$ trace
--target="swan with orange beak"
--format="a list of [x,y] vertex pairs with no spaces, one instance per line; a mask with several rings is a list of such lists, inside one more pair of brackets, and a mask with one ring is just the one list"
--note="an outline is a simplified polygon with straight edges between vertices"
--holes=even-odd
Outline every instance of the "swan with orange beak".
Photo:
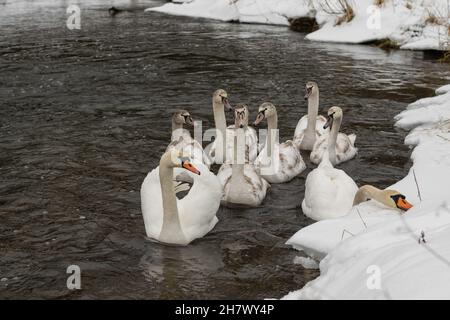
[[[205,235],[213,228],[218,221],[216,214],[220,205],[222,191],[220,183],[216,176],[202,163],[192,164],[190,158],[174,149],[169,149],[160,159],[159,166],[150,172],[144,180],[141,189],[141,206],[147,236],[162,243],[178,245],[187,245],[192,241]],[[188,191],[187,195],[180,199],[177,190],[179,186],[173,180],[182,175],[187,175],[191,183],[189,187],[184,187],[182,191]]]
[[365,185],[360,188],[355,195],[353,205],[358,205],[359,203],[367,201],[372,199],[387,206],[387,207],[399,209],[403,211],[407,211],[414,206],[407,201],[405,196],[396,190],[390,189],[381,190],[373,186],[369,185]]

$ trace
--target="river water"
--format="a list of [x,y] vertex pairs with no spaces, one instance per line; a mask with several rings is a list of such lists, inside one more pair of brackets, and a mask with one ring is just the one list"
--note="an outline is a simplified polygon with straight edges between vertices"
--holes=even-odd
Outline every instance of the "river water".
[[[404,177],[409,167],[409,149],[403,145],[404,133],[393,128],[393,116],[405,108],[406,104],[432,94],[435,87],[449,82],[450,67],[422,59],[422,53],[398,51],[386,52],[374,47],[305,42],[304,35],[276,26],[232,24],[144,12],[144,8],[157,5],[162,1],[81,1],[81,31],[66,28],[66,7],[75,1],[52,1],[2,0],[0,4],[0,283],[0,298],[142,298],[146,299],[169,298],[278,298],[318,276],[318,270],[308,270],[292,262],[300,254],[283,244],[296,231],[313,222],[302,215],[300,207],[307,171],[289,183],[272,186],[262,208],[243,210],[220,208],[218,215],[220,222],[210,234],[187,247],[168,247],[146,240],[140,205],[139,189],[146,173],[156,166],[170,138],[170,116],[178,108],[189,109],[195,119],[202,120],[204,129],[213,127],[211,95],[217,87],[229,91],[231,103],[246,102],[254,119],[259,103],[270,100],[278,107],[281,140],[292,138],[297,121],[307,111],[302,91],[307,80],[316,80],[321,88],[321,113],[334,104],[342,106],[344,113],[343,132],[357,134],[358,157],[340,166],[359,184],[369,183],[383,188]],[[68,290],[66,269],[70,264],[81,267],[82,290]],[[106,11],[112,5],[128,10],[112,17]]]

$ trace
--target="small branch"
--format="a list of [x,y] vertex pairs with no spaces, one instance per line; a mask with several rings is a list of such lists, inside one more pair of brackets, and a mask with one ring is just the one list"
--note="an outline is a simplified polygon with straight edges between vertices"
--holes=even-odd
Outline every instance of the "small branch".
[[354,234],[345,229],[344,229],[341,236],[341,240],[342,240],[345,233],[347,233],[351,235],[352,236],[354,236]]
[[414,168],[413,170],[413,173],[416,186],[418,194],[418,196],[421,203],[422,201],[422,199],[420,190],[417,179]]
[[360,212],[358,208],[356,208],[357,211],[359,216],[365,227],[367,230],[367,225],[363,219]]

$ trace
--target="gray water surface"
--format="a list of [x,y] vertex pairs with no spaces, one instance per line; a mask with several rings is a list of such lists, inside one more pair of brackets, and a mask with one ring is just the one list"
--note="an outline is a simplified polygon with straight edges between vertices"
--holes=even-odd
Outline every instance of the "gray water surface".
[[[401,51],[386,52],[374,47],[316,43],[303,40],[305,35],[277,26],[233,24],[144,12],[145,8],[162,2],[158,1],[81,1],[81,30],[67,30],[66,25],[68,1],[7,1],[0,2],[0,276],[0,298],[142,298],[147,299],[170,298],[278,298],[292,290],[298,289],[318,275],[318,270],[307,270],[292,262],[299,253],[283,244],[296,231],[313,222],[302,215],[301,208],[307,171],[290,183],[273,185],[262,207],[245,210],[219,208],[219,224],[205,237],[184,248],[163,246],[146,240],[141,212],[139,190],[146,173],[156,166],[170,139],[170,113],[180,108],[188,109],[195,118],[203,121],[204,129],[213,127],[211,93],[218,88],[227,89],[232,103],[247,102],[253,119],[260,102],[271,101],[278,107],[281,140],[291,139],[298,119],[307,111],[302,91],[307,80],[318,81],[321,91],[321,113],[335,103],[344,109],[343,132],[357,134],[358,157],[340,166],[361,185],[367,183],[386,188],[405,175],[410,165],[408,148],[403,145],[405,133],[394,129],[392,117],[418,98],[432,95],[435,88],[449,81],[450,67],[422,60],[422,53]],[[82,274],[82,290],[69,291],[66,286],[66,267],[79,264]],[[112,4],[127,11],[111,18],[106,11]]]

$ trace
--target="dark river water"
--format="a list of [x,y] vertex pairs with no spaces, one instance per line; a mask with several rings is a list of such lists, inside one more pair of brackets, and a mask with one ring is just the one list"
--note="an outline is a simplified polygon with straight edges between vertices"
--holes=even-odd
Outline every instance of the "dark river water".
[[[292,290],[298,289],[318,275],[318,270],[307,270],[292,261],[299,253],[283,244],[296,231],[312,222],[303,216],[300,208],[307,171],[290,183],[273,185],[261,208],[243,210],[220,208],[218,215],[220,221],[212,232],[187,247],[168,247],[146,240],[140,205],[139,188],[147,172],[156,166],[170,139],[171,113],[178,108],[188,109],[195,118],[203,121],[203,129],[213,127],[211,93],[218,88],[227,89],[232,103],[247,102],[253,119],[260,103],[270,100],[278,107],[281,139],[292,138],[297,121],[307,111],[302,91],[307,80],[316,80],[321,88],[321,113],[335,103],[344,109],[343,132],[357,134],[358,157],[340,166],[359,184],[368,183],[384,188],[403,177],[409,168],[409,150],[403,144],[405,133],[394,129],[392,118],[411,102],[432,94],[435,87],[449,82],[450,67],[423,60],[422,53],[398,51],[386,52],[374,47],[305,42],[303,34],[293,32],[284,27],[225,23],[144,12],[144,8],[162,3],[157,1],[81,1],[81,30],[68,30],[66,8],[72,1],[45,1],[1,0],[0,7],[0,298],[132,298],[156,299],[161,298],[243,298],[278,298]],[[82,290],[69,291],[66,286],[66,267],[76,264],[81,268]],[[127,11],[110,18],[107,10],[112,4]]]

